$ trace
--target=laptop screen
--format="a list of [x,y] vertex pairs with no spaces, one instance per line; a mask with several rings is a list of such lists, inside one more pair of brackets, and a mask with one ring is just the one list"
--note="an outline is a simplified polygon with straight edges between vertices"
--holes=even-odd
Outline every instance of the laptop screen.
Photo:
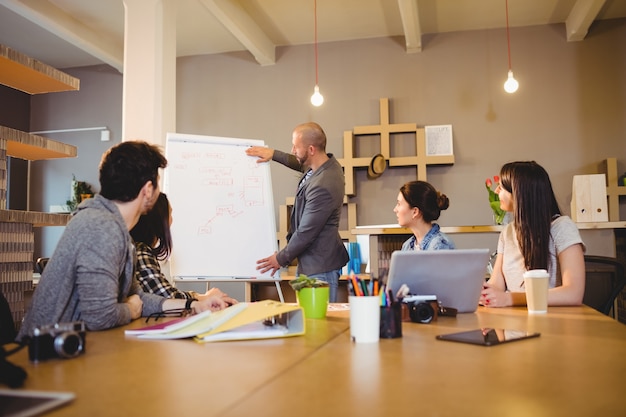
[[412,295],[436,295],[443,306],[457,309],[459,313],[474,312],[477,308],[481,290],[486,277],[490,251],[489,249],[455,249],[453,250],[423,251],[396,251],[392,253],[387,284],[395,296],[402,284],[407,284]]

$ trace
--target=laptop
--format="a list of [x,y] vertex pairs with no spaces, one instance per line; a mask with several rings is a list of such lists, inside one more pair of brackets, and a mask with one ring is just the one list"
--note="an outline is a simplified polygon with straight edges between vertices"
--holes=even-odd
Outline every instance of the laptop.
[[412,295],[436,295],[443,306],[457,309],[459,313],[473,313],[477,308],[483,284],[485,281],[490,254],[489,249],[455,249],[453,250],[423,251],[396,251],[392,253],[387,281],[387,288],[391,289],[395,297],[402,284],[407,284]]

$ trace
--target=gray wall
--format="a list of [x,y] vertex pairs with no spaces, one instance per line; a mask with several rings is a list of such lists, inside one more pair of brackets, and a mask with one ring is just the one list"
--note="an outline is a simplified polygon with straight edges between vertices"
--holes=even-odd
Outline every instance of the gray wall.
[[[122,127],[122,77],[120,73],[107,65],[81,68],[65,69],[64,71],[80,79],[80,91],[65,92],[33,96],[31,102],[31,131],[71,129],[106,126],[111,130],[111,141],[102,142],[98,131],[41,134],[52,139],[76,146],[78,150],[78,156],[74,158],[40,161],[32,161],[31,166],[31,211],[49,211],[51,205],[63,205],[70,198],[72,177],[90,184],[95,192],[99,191],[98,166],[102,154],[112,145],[120,142]],[[51,256],[64,227],[35,228],[35,258]]]
[[[379,124],[379,98],[390,98],[391,123],[416,123],[422,125],[453,124],[455,165],[428,168],[428,181],[450,198],[451,206],[440,218],[441,225],[492,224],[492,217],[484,187],[485,179],[498,173],[501,164],[513,160],[535,159],[549,171],[562,211],[569,213],[573,175],[602,172],[604,159],[616,156],[620,174],[626,171],[626,18],[594,24],[585,41],[567,43],[563,25],[511,29],[512,65],[521,89],[511,96],[501,88],[507,73],[506,33],[502,30],[461,32],[425,37],[422,53],[405,54],[402,38],[319,44],[319,84],[326,101],[320,109],[309,103],[315,80],[312,45],[277,49],[277,65],[260,67],[247,52],[179,58],[177,68],[177,131],[182,133],[262,139],[271,147],[290,151],[291,131],[296,124],[313,119],[325,128],[329,141],[327,150],[343,157],[342,135],[356,126]],[[97,132],[53,137],[78,146],[79,155],[77,159],[33,163],[32,209],[46,210],[50,204],[60,204],[68,198],[71,175],[97,186],[97,167],[102,151],[120,140],[122,76],[104,67],[70,69],[66,71],[81,79],[81,91],[37,96],[32,99],[31,130],[108,125],[112,130],[112,141],[101,143]],[[415,168],[390,168],[377,180],[368,180],[364,170],[357,171],[357,195],[350,200],[357,203],[357,224],[362,225],[397,222],[392,211],[400,184],[415,178]],[[297,179],[288,169],[272,164],[274,201],[276,208],[292,195]],[[409,138],[403,134],[392,140],[392,156],[413,152]],[[375,137],[358,141],[357,156],[370,156],[378,151]],[[44,228],[42,255],[50,256],[58,235]],[[621,200],[619,217],[626,220],[626,201]],[[174,207],[174,217],[184,214],[184,207]]]

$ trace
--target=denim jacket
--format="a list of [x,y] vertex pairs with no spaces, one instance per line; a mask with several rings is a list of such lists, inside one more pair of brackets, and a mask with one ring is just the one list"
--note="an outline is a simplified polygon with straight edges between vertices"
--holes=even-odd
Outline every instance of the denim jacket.
[[[419,250],[432,250],[451,249],[455,249],[454,242],[446,235],[440,231],[440,227],[437,223],[433,223],[432,227],[419,245]],[[402,244],[402,251],[415,250],[416,237],[414,235]]]

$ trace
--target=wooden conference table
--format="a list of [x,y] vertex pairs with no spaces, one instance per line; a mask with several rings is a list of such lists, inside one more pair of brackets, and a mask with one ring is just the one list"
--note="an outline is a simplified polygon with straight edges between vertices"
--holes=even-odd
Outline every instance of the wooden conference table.
[[[68,360],[55,360],[34,364],[28,362],[26,348],[10,357],[12,362],[25,368],[29,375],[23,389],[69,391],[77,395],[72,403],[50,413],[59,416],[378,416],[625,416],[624,382],[626,375],[626,327],[588,307],[550,308],[547,315],[528,317],[525,308],[488,309],[480,307],[476,313],[442,318],[430,324],[403,323],[403,338],[382,340],[374,344],[353,344],[350,340],[348,311],[331,312],[325,320],[307,320],[307,335],[282,339],[198,344],[190,340],[148,341],[125,337],[122,329],[87,333],[87,354]],[[435,340],[437,334],[474,329],[481,327],[506,328],[541,332],[541,337],[497,346],[485,347]],[[127,327],[141,327],[145,323],[140,319]]]

